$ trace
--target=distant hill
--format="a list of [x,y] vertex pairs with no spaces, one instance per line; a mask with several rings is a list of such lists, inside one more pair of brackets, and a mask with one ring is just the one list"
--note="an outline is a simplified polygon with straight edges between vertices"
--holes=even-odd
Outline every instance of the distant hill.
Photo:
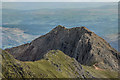
[[59,25],[48,33],[44,35],[39,37],[31,42],[32,43],[25,44],[15,47],[8,49],[5,50],[7,51],[11,54],[17,59],[23,61],[36,61],[42,59],[47,52],[51,50],[57,50],[57,49],[62,51],[69,56],[76,59],[78,62],[84,65],[92,66],[95,65],[102,69],[106,69],[119,71],[118,70],[118,61],[120,58],[120,54],[113,48],[103,39],[95,34],[95,33],[90,31],[90,30],[85,27],[77,27],[68,29],[60,25]]

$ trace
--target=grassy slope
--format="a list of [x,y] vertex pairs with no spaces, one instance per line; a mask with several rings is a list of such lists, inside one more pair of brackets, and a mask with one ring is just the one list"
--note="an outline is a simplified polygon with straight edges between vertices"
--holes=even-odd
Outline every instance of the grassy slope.
[[94,77],[99,78],[117,78],[118,76],[118,72],[111,71],[107,70],[96,70],[94,67],[90,66],[86,66],[82,65],[83,68],[87,71],[91,73]]
[[[69,78],[78,77],[78,75],[81,79],[81,75],[80,77],[79,72],[77,68],[75,67],[79,65],[79,63],[74,59],[69,57],[62,52],[58,50],[51,50],[50,52],[46,54],[42,60],[40,60],[33,62],[28,61],[26,62],[22,62],[15,59],[9,54],[7,52],[3,51],[2,52],[2,59],[3,57],[2,64],[3,76],[6,78],[32,78],[30,77],[37,78]],[[92,76],[100,78],[100,77],[105,78],[112,78],[117,77],[117,73],[116,72],[104,71],[95,70],[93,67],[84,66],[82,67],[86,70],[84,73],[84,70],[82,71],[84,76],[86,77],[90,77],[89,76],[86,71],[90,72],[92,75]]]
[[[76,69],[75,65],[72,64],[77,63],[77,61],[65,55],[64,54],[63,52],[56,50],[58,51],[51,50],[53,51],[51,51],[45,55],[44,59],[38,61],[32,62],[28,61],[30,62],[22,62],[15,59],[9,54],[7,52],[3,51],[2,50],[3,55],[2,53],[3,61],[2,60],[3,65],[2,63],[3,76],[6,78],[23,78],[21,77],[28,78],[32,78],[30,77],[37,78],[67,78],[78,77],[79,75],[80,79],[82,77],[78,74],[78,70],[74,70]],[[88,76],[90,75],[87,74],[82,74],[87,77]]]
[[[44,59],[38,61],[32,62],[24,62],[31,67],[30,69],[36,74],[39,76],[44,75],[44,77],[51,77],[49,78],[54,77],[60,78],[64,77],[62,78],[67,77],[65,78],[69,77],[73,77],[71,76],[75,77],[75,75],[73,73],[74,70],[72,66],[70,65],[74,65],[70,63],[75,61],[72,60],[72,59],[65,55],[60,51],[54,52],[55,51],[51,51],[46,55],[45,55]],[[38,73],[38,69],[42,69],[39,71]],[[35,68],[32,68],[33,67]]]
[[6,52],[4,51],[2,51],[2,73],[5,79],[6,78],[19,78],[26,77],[30,77],[32,74],[28,67],[28,66],[21,62],[13,58],[13,56],[12,56]]

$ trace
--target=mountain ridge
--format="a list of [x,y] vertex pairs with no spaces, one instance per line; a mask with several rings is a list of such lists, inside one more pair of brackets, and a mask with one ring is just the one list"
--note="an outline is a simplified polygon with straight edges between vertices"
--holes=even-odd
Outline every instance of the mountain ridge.
[[118,70],[118,61],[120,57],[120,56],[117,51],[113,48],[102,38],[96,35],[96,34],[85,27],[77,27],[68,29],[63,26],[59,25],[56,27],[48,33],[39,37],[31,42],[24,45],[8,49],[5,50],[7,51],[13,55],[16,59],[23,61],[34,61],[42,59],[45,54],[50,50],[57,50],[57,49],[62,51],[69,56],[74,58],[79,62],[82,64],[87,65],[92,65],[97,64],[98,67],[105,69]]

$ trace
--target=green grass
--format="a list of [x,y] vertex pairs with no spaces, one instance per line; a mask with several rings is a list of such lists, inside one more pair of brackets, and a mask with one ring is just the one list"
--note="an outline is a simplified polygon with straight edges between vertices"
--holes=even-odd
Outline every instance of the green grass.
[[33,75],[29,69],[27,65],[22,62],[17,60],[13,58],[13,56],[9,54],[5,51],[2,51],[2,75],[6,78],[17,78],[30,77],[32,75]]
[[94,77],[99,78],[118,78],[118,72],[106,70],[97,70],[93,67],[92,66],[88,66],[82,65],[83,68],[87,71],[91,73]]
[[2,64],[3,62],[2,67],[3,73],[1,74],[3,74],[5,78],[23,78],[21,77],[28,78],[32,78],[30,77],[37,78],[69,78],[78,76],[78,74],[74,74],[75,70],[74,72],[74,64],[73,66],[74,59],[72,59],[64,54],[64,53],[58,50],[56,51],[53,50],[51,51],[45,55],[44,59],[33,62],[30,61],[22,62],[15,59],[10,54],[5,51],[2,51],[3,54],[2,55],[3,59]]
[[[74,59],[72,59],[64,54],[64,53],[58,50],[56,51],[53,50],[51,51],[47,54],[45,55],[44,59],[38,61],[32,62],[25,62],[28,66],[29,64],[29,66],[32,72],[33,71],[36,75],[37,73],[37,77],[38,75],[39,77],[41,72],[43,76],[44,74],[44,77],[51,78],[55,77],[56,78],[67,78],[76,77],[76,75],[74,73],[74,68],[72,62],[74,62]],[[38,72],[38,69],[40,69],[42,70]]]
[[[78,72],[80,72],[79,69],[78,70],[80,64],[73,58],[71,58],[63,53],[62,51],[57,50],[53,50],[49,51],[45,56],[44,54],[44,58],[40,60],[32,62],[33,61],[26,61],[24,62],[14,59],[14,57],[5,51],[3,49],[2,54],[2,70],[3,70],[2,74],[4,78],[75,78],[79,76],[79,78],[81,78],[81,74]],[[117,72],[111,72],[106,70],[104,71],[95,70],[94,68],[90,66],[86,66],[82,65],[82,66],[84,70],[80,70],[84,73],[83,74],[86,78],[90,78],[90,77],[87,73],[87,71],[93,76],[97,78],[117,78]]]

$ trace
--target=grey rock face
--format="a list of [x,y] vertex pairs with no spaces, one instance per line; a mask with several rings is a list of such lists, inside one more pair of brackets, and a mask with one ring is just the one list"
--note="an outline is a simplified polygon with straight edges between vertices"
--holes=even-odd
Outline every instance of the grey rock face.
[[70,56],[71,57],[75,58],[76,60],[82,64],[87,65],[91,65],[95,64],[99,67],[105,69],[119,70],[118,69],[118,61],[120,57],[119,53],[108,44],[105,40],[98,36],[93,32],[92,32],[85,27],[77,27],[68,29],[64,27],[59,25],[51,31],[45,35],[41,36],[38,38],[34,40],[30,43],[26,44],[16,47],[8,49],[6,49],[8,52],[12,54],[15,58],[20,60],[23,61],[33,61],[38,60],[42,58],[43,58],[44,54],[45,54],[50,50],[56,50],[58,49],[62,51],[66,54]]

